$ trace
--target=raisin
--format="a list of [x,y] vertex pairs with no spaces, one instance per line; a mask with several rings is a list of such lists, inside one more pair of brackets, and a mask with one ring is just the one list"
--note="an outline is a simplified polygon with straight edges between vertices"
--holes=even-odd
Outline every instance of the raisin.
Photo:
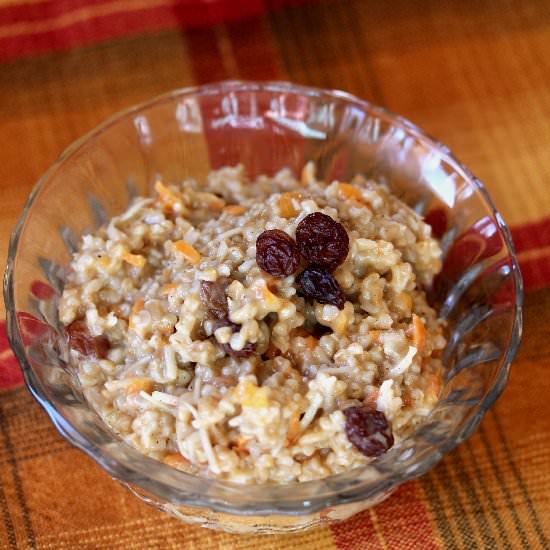
[[332,333],[331,328],[326,326],[319,324],[321,323],[316,323],[313,327],[312,331],[312,335],[318,339],[325,335]]
[[[240,330],[240,325],[230,321],[229,316],[227,299],[225,291],[231,280],[226,277],[220,277],[215,282],[205,281],[201,281],[200,286],[200,296],[202,304],[205,308],[206,318],[213,321],[213,331],[223,327],[230,326],[234,334]],[[251,356],[255,351],[255,344],[251,343],[246,344],[242,350],[234,350],[228,343],[224,344],[220,343],[213,337],[218,347],[223,350],[226,354],[238,358],[245,358]]]
[[232,357],[239,358],[247,358],[254,354],[256,350],[255,344],[251,343],[247,343],[241,350],[235,350],[231,347],[229,343],[221,344],[218,341],[218,346],[228,355]]
[[329,216],[320,212],[315,212],[305,217],[298,225],[296,231],[296,240],[299,250],[303,257],[312,263],[323,266],[330,271],[334,271],[347,257],[349,250],[349,237],[344,227]]
[[[256,347],[254,343],[248,343],[240,350],[234,350],[229,343],[221,343],[215,340],[218,347],[228,355],[237,358],[245,358],[249,357],[255,353]],[[228,326],[232,329],[233,333],[239,332],[241,326],[232,322],[228,319],[215,321],[213,329],[214,331],[220,328]]]
[[201,301],[206,311],[206,318],[213,320],[220,320],[228,318],[228,308],[227,299],[225,291],[229,283],[229,279],[225,277],[222,277],[213,282],[209,281],[200,281],[200,295]]
[[318,303],[335,305],[339,309],[344,309],[345,297],[343,292],[338,283],[327,269],[321,266],[315,265],[310,265],[297,277],[296,281],[302,294],[306,297],[316,300]]
[[357,449],[364,455],[370,457],[376,457],[381,455],[387,451],[394,443],[394,438],[388,421],[384,413],[376,410],[360,406],[353,406],[343,410],[345,417],[345,431],[348,439],[356,449]]
[[69,347],[77,351],[85,356],[93,356],[101,359],[105,359],[110,348],[108,339],[104,336],[99,336],[95,337],[91,335],[84,319],[77,319],[65,328]]
[[256,241],[256,261],[262,270],[275,277],[285,277],[295,272],[299,265],[300,259],[300,253],[294,239],[283,231],[275,229],[276,230],[266,230],[259,235]]

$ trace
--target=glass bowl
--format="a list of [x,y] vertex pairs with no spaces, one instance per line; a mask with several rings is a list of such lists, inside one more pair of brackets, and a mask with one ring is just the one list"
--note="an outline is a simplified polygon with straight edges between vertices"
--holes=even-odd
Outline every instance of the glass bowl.
[[[195,88],[177,90],[116,115],[70,146],[42,177],[31,194],[11,238],[4,288],[10,342],[23,370],[28,388],[46,411],[61,434],[142,499],[184,521],[234,532],[290,532],[342,519],[381,501],[403,482],[423,474],[476,429],[483,416],[504,389],[521,336],[522,283],[509,231],[482,184],[441,145],[404,119],[346,93],[303,87],[288,83],[226,82]],[[86,403],[60,349],[61,328],[56,311],[65,268],[78,237],[126,208],[131,196],[148,193],[156,178],[175,182],[191,176],[200,181],[211,169],[242,163],[250,176],[276,173],[283,165],[298,173],[309,159],[315,162],[320,179],[345,180],[358,173],[384,182],[408,204],[426,216],[436,236],[441,238],[445,257],[443,269],[430,291],[430,300],[449,324],[448,344],[443,355],[445,378],[440,401],[417,432],[365,467],[317,481],[277,486],[245,486],[188,475],[143,455],[113,434]]]

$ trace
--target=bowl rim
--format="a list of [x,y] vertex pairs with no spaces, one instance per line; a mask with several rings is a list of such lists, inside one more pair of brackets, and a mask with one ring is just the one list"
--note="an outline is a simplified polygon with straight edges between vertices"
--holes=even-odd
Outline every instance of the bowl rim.
[[[310,97],[330,97],[358,105],[365,111],[398,126],[431,149],[437,151],[448,165],[476,188],[498,227],[510,260],[515,293],[514,312],[509,345],[500,361],[500,367],[493,385],[478,405],[478,409],[461,430],[435,447],[434,451],[417,463],[416,467],[399,475],[383,476],[368,495],[354,487],[354,491],[336,493],[328,497],[324,494],[306,501],[300,498],[292,498],[289,489],[315,484],[338,478],[341,474],[314,481],[283,485],[244,485],[212,479],[198,478],[208,483],[228,487],[232,489],[269,488],[274,496],[263,501],[256,501],[237,507],[226,501],[210,499],[207,495],[190,495],[179,490],[177,503],[211,509],[219,512],[242,515],[297,515],[310,514],[334,505],[355,502],[391,489],[423,474],[436,464],[441,458],[474,432],[484,415],[502,393],[508,380],[510,367],[519,347],[522,331],[523,283],[510,231],[482,182],[443,144],[400,115],[347,92],[336,89],[325,89],[295,84],[287,81],[260,81],[226,80],[218,82],[176,89],[131,106],[112,115],[68,146],[42,175],[32,189],[10,237],[3,289],[5,302],[8,339],[22,370],[27,387],[48,415],[60,434],[73,445],[83,451],[115,478],[120,478],[120,472],[108,461],[97,455],[95,446],[78,432],[49,401],[38,386],[27,358],[16,316],[14,297],[15,291],[14,268],[21,234],[33,204],[48,181],[68,158],[75,154],[91,140],[127,117],[162,103],[191,96],[219,95],[232,92],[268,92],[301,94]],[[138,476],[131,476],[132,483],[156,494],[153,486]],[[140,456],[161,469],[173,469],[136,451]],[[196,479],[199,477],[175,471],[180,475]],[[285,496],[286,505],[278,500]],[[360,469],[371,468],[372,463]]]

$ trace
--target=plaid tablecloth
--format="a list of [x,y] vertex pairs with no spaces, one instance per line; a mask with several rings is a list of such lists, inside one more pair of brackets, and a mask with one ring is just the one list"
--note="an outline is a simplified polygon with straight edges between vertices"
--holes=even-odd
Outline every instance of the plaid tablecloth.
[[[187,0],[0,0],[0,215],[0,260],[4,263],[9,233],[35,180],[67,144],[117,110],[173,88],[227,78],[286,79],[306,84],[345,89],[407,116],[447,144],[485,182],[513,231],[527,288],[524,340],[505,394],[486,417],[477,433],[425,476],[402,486],[388,501],[345,522],[303,534],[274,537],[228,535],[183,525],[136,500],[84,455],[64,442],[23,386],[2,325],[0,329],[0,499],[0,548],[52,548],[304,549],[549,548],[550,523],[550,273],[550,5],[547,1],[425,2],[332,1],[293,6],[283,1],[238,2],[240,14],[257,18],[182,30],[188,24],[225,21],[228,13],[214,10],[207,18],[192,11]],[[229,2],[218,1],[218,9],[228,9]]]

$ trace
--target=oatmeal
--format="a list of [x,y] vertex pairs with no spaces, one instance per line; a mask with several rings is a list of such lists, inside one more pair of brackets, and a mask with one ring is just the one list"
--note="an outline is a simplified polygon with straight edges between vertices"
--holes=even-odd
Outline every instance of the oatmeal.
[[298,180],[287,170],[249,182],[242,167],[228,167],[212,172],[205,182],[156,183],[154,197],[135,199],[126,211],[93,234],[85,235],[72,259],[59,309],[70,349],[70,360],[85,396],[113,431],[142,452],[186,472],[243,483],[282,483],[318,479],[368,463],[415,430],[437,402],[442,368],[439,356],[444,347],[443,324],[427,302],[425,291],[441,267],[441,250],[427,223],[381,185],[358,176],[349,182],[318,182],[311,164],[307,164]]

